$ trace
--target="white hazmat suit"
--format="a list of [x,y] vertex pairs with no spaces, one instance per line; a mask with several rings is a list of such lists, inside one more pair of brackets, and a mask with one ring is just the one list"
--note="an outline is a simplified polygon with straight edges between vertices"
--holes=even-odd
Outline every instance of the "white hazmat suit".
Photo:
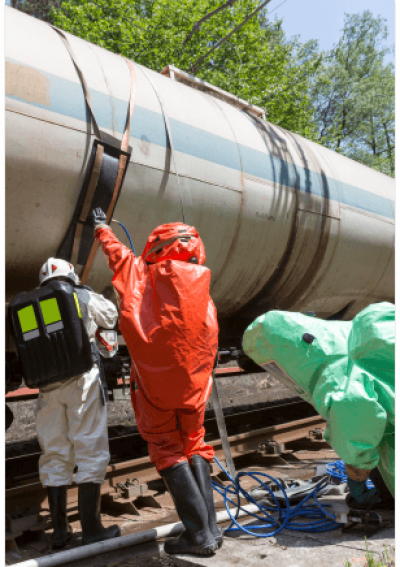
[[[103,484],[109,459],[109,453],[107,423],[107,407],[102,398],[103,394],[100,381],[100,371],[96,363],[90,371],[72,378],[64,382],[54,383],[40,389],[36,415],[36,428],[38,440],[43,452],[39,460],[39,471],[41,483],[45,486],[63,486],[72,484],[75,465],[78,469],[75,479],[76,484],[87,483]],[[77,293],[83,318],[90,340],[94,342],[97,326],[110,329],[115,326],[118,316],[117,308],[101,295],[83,288],[77,288]]]

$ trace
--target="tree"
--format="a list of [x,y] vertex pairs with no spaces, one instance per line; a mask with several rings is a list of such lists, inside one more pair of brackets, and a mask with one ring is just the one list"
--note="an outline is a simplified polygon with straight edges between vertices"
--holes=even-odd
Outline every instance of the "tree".
[[374,18],[371,12],[365,10],[362,14],[347,15],[342,37],[336,46],[325,55],[323,63],[317,69],[310,93],[315,109],[314,117],[318,128],[318,141],[325,146],[389,175],[394,176],[394,69],[392,64],[385,64],[384,59],[390,48],[383,47],[382,43],[387,37],[387,29],[381,17]]
[[[158,72],[169,63],[190,72],[192,65],[261,5],[259,0],[231,0],[226,7],[196,27],[196,23],[223,4],[222,0],[126,0],[64,0],[59,9],[53,9],[51,16],[53,23],[66,31],[135,61]],[[308,93],[310,77],[319,63],[317,55],[310,56],[310,50],[295,40],[286,40],[280,21],[269,22],[265,8],[238,30],[195,69],[198,77],[267,110],[267,117],[271,122],[310,138],[315,135],[312,117],[313,111]]]
[[23,12],[38,18],[47,22],[51,22],[50,13],[53,8],[60,8],[61,4],[61,0],[10,0],[10,5],[15,8]]

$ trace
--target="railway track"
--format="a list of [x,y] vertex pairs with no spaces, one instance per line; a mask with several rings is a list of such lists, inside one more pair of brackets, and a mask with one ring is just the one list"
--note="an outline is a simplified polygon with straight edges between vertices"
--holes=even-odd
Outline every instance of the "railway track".
[[[294,421],[317,414],[310,405],[297,398],[287,401],[268,404],[264,408],[250,409],[237,408],[225,411],[225,418],[228,434],[232,436],[243,433],[250,432],[257,430],[262,430],[266,427],[276,426],[289,421]],[[132,462],[147,455],[147,444],[140,436],[135,427],[126,428],[119,426],[110,428],[110,442],[111,466],[119,466],[119,462],[126,461]],[[32,452],[34,453],[11,457],[6,459],[6,489],[8,489],[31,484],[38,480],[38,462],[41,452]],[[205,439],[209,444],[219,437],[217,425],[212,411],[206,412],[205,426],[206,432]]]
[[[5,395],[6,402],[15,402],[28,401],[37,399],[39,393],[39,389],[28,388],[26,387],[22,387],[17,390],[9,392]],[[215,378],[224,378],[245,375],[246,371],[238,367],[222,367],[214,370]],[[120,377],[117,382],[117,388],[121,390],[124,386],[123,381]],[[264,372],[261,367],[258,372]],[[129,388],[129,384],[125,384],[128,388]]]
[[[311,406],[300,400],[292,400],[288,403],[277,403],[270,407],[225,416],[233,459],[253,454],[263,458],[269,455],[277,456],[287,443],[309,437],[311,432],[322,432],[325,427],[325,421],[318,415],[310,415]],[[146,445],[137,432],[110,438],[110,450],[112,457],[102,489],[102,509],[113,515],[127,514],[133,517],[141,515],[140,507],[152,508],[156,511],[166,505],[157,497],[158,489],[152,491],[151,484],[159,480],[159,475],[151,463],[148,455],[138,456],[145,451]],[[43,523],[43,512],[48,511],[47,493],[40,483],[37,472],[37,463],[40,453],[6,459],[6,499],[7,539],[14,540],[26,530],[38,530]],[[225,459],[215,420],[209,416],[205,421],[207,442],[215,448],[216,456],[221,460]],[[78,494],[77,486],[73,484],[68,490],[68,509],[76,509]],[[126,486],[127,478],[136,480],[130,486]],[[130,454],[135,454],[135,458],[125,458]],[[215,467],[213,474],[219,473]],[[127,447],[133,448],[130,452]],[[125,486],[125,491],[120,489]]]

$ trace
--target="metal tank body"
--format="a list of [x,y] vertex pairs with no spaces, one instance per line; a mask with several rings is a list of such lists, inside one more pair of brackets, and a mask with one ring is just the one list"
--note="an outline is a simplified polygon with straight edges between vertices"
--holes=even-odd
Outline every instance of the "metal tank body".
[[[150,232],[159,224],[181,220],[181,203],[160,102],[151,81],[161,97],[169,118],[187,223],[196,226],[206,247],[206,264],[212,271],[211,293],[217,307],[223,335],[237,334],[256,316],[272,308],[314,312],[322,318],[338,314],[348,320],[368,304],[394,299],[394,180],[305,139],[252,116],[224,102],[135,64],[137,83],[136,102],[131,125],[132,157],[114,214],[128,229],[139,254]],[[71,221],[94,138],[81,84],[71,59],[58,34],[46,24],[6,6],[5,28],[6,82],[6,298],[37,285],[38,270],[48,256],[54,256]],[[68,36],[90,90],[95,115],[101,129],[120,139],[124,129],[130,90],[129,68],[123,58],[73,36]],[[87,283],[99,292],[110,285],[111,274],[102,252],[98,251]],[[114,232],[125,243],[125,235],[118,226]]]

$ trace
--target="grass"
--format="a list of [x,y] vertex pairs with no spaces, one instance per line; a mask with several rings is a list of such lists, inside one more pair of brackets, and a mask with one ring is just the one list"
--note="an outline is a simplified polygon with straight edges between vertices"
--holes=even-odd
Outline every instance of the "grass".
[[[380,558],[376,558],[368,548],[368,542],[365,537],[366,545],[366,551],[365,562],[363,567],[395,567],[394,549],[392,558],[385,545],[385,551],[382,553]],[[345,567],[352,567],[351,561],[346,560]]]

